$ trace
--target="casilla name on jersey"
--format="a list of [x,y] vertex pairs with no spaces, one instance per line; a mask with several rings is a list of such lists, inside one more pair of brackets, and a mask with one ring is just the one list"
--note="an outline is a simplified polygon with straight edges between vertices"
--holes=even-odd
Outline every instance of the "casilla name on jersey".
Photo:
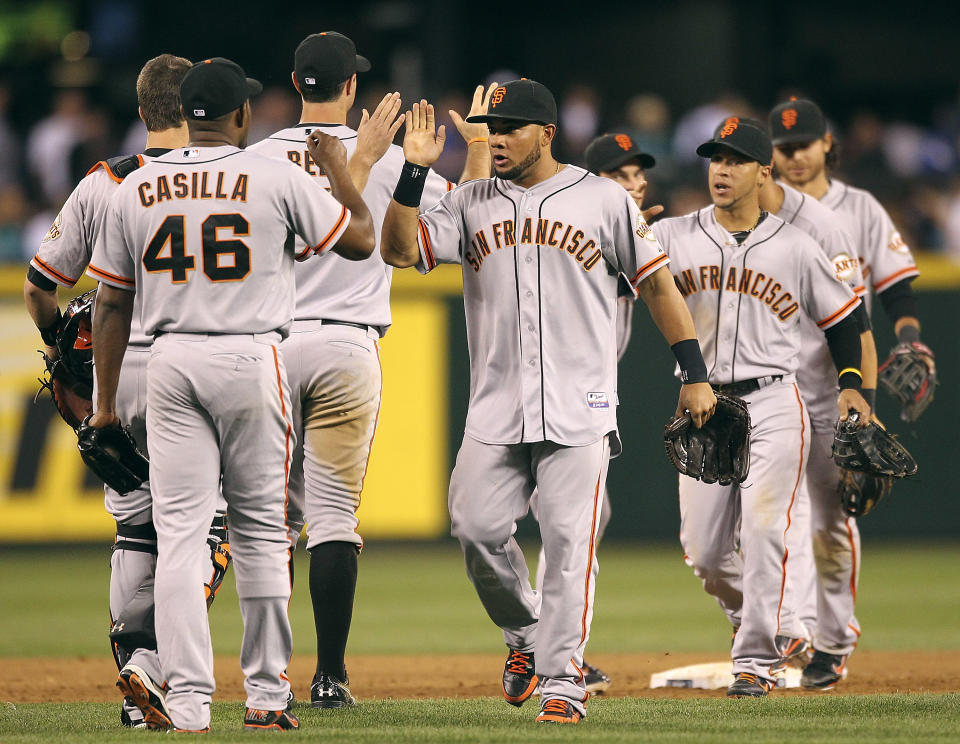
[[[526,218],[522,225],[519,243],[523,245],[535,245],[552,247],[564,252],[579,263],[585,271],[589,271],[602,259],[602,253],[595,239],[586,239],[585,231],[555,220]],[[495,251],[517,245],[515,223],[511,218],[492,225],[489,229],[489,238],[486,230],[482,229],[476,232],[470,243],[472,250],[468,250],[464,255],[465,260],[472,266],[475,272],[479,272],[486,257]]]
[[242,173],[229,177],[232,182],[227,183],[224,172],[195,171],[190,173],[179,172],[169,176],[165,174],[159,176],[153,181],[145,181],[139,185],[138,192],[141,205],[147,207],[174,199],[219,199],[246,202],[249,179],[247,174]]
[[674,275],[675,282],[681,294],[685,297],[700,291],[721,291],[721,283],[725,291],[738,293],[749,296],[769,306],[770,311],[776,315],[781,321],[785,321],[795,314],[799,306],[792,293],[784,290],[783,284],[761,272],[744,268],[738,278],[736,265],[728,268],[725,282],[721,280],[721,267],[716,265],[701,265],[698,270],[690,269],[683,270],[680,275]]

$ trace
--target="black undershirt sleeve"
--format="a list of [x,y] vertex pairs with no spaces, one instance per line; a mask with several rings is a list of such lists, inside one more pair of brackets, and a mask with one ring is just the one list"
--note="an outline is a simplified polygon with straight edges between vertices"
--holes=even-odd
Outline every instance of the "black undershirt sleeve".
[[[831,357],[840,375],[839,382],[841,388],[851,388],[859,390],[862,382],[861,363],[862,350],[861,348],[859,323],[852,313],[826,331],[825,334]],[[857,372],[843,372],[848,369],[856,370]]]
[[894,284],[882,292],[878,296],[886,314],[893,324],[903,317],[917,317],[917,310],[916,299],[911,286],[913,276]]
[[36,286],[41,289],[47,291],[52,291],[57,289],[57,284],[45,276],[35,268],[33,266],[29,266],[27,274],[27,279]]
[[852,314],[857,320],[859,331],[862,334],[873,329],[870,318],[867,312],[865,302],[861,302],[855,309]]

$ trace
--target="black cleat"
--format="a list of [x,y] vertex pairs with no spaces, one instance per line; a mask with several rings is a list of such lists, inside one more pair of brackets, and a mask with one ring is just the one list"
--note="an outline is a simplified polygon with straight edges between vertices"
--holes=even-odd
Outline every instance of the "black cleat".
[[299,720],[287,710],[271,711],[247,708],[244,719],[244,730],[280,730],[295,730],[299,728]]
[[591,665],[584,660],[582,669],[586,690],[590,695],[601,695],[611,686],[611,680],[603,671],[598,668]]
[[755,698],[767,696],[768,692],[775,684],[771,681],[757,676],[751,673],[743,672],[736,674],[734,682],[729,686],[726,695],[732,698],[737,698],[750,697]]
[[502,686],[504,698],[510,704],[519,707],[532,695],[536,688],[539,680],[535,672],[534,652],[527,653],[509,648],[509,654],[505,664],[502,681]]
[[342,681],[330,674],[321,673],[311,687],[311,704],[312,708],[333,709],[354,706],[356,702],[348,687],[349,679]]
[[833,689],[839,680],[843,678],[845,671],[846,655],[835,655],[815,650],[812,659],[804,669],[801,679],[801,686],[807,689],[828,690]]

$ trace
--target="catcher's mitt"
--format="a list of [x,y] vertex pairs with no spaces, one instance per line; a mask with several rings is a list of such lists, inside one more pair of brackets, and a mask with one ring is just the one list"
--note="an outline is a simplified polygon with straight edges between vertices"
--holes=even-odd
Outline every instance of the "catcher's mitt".
[[844,512],[853,517],[861,517],[867,514],[885,496],[892,490],[893,480],[890,476],[876,475],[869,473],[859,472],[843,469],[841,473],[841,479],[838,485],[838,493]]
[[915,422],[933,400],[937,379],[934,353],[924,344],[918,341],[910,343],[901,343],[893,348],[890,355],[878,369],[878,381],[891,395],[899,401],[901,408],[901,419],[907,422]]
[[83,421],[77,430],[79,451],[84,462],[104,483],[121,494],[125,494],[141,486],[149,477],[149,461],[139,449],[128,429],[113,426],[97,429],[90,426],[88,416]]
[[750,418],[746,403],[738,397],[717,393],[717,404],[715,412],[700,429],[693,426],[689,413],[674,418],[665,426],[664,439],[666,453],[671,462],[680,473],[704,482],[725,485],[744,482],[748,474],[750,462]]
[[56,331],[55,345],[58,351],[58,359],[52,359],[42,352],[46,370],[44,376],[38,379],[42,386],[35,397],[35,402],[45,390],[49,390],[55,405],[62,418],[76,431],[84,419],[92,413],[93,362],[92,354],[91,315],[96,289],[75,298],[69,303]]
[[837,422],[832,450],[832,456],[837,465],[843,469],[871,474],[901,478],[914,475],[919,470],[915,459],[897,439],[871,421],[865,426],[859,426],[859,414],[851,412],[847,420]]

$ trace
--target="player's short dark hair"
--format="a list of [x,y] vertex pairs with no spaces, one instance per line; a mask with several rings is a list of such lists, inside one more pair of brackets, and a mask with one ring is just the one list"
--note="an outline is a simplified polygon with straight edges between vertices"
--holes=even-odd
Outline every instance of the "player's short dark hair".
[[825,155],[825,166],[828,171],[834,170],[839,162],[840,154],[839,141],[834,133],[830,150]]
[[304,101],[308,103],[323,103],[335,101],[341,96],[348,80],[344,80],[339,83],[325,86],[317,86],[310,90],[304,90],[301,86],[301,95]]
[[146,126],[149,131],[160,131],[180,126],[184,120],[181,110],[180,91],[181,82],[192,64],[188,59],[168,54],[162,54],[146,62],[139,74],[136,86],[138,102]]

